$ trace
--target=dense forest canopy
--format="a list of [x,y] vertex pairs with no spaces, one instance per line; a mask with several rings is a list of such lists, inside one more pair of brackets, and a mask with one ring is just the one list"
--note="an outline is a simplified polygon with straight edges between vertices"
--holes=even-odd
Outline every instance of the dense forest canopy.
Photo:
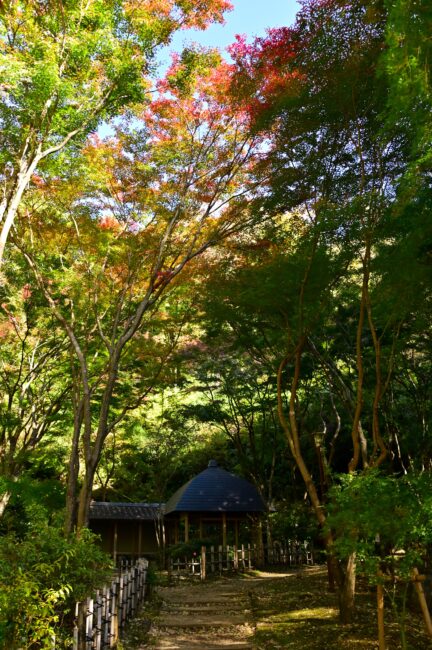
[[[382,535],[381,554],[397,547],[407,550],[406,565],[393,568],[402,575],[421,565],[431,542],[431,270],[431,144],[432,124],[430,72],[432,12],[427,0],[310,0],[303,3],[294,24],[269,30],[264,38],[239,37],[229,49],[230,62],[217,51],[192,46],[175,56],[163,79],[158,79],[156,53],[179,30],[221,22],[230,5],[226,0],[43,2],[9,0],[0,6],[0,184],[0,294],[0,566],[0,639],[6,648],[42,647],[74,601],[105,576],[109,566],[87,532],[90,499],[162,502],[212,458],[253,482],[271,511],[266,522],[266,538],[312,534],[326,550],[330,582],[338,590],[342,621],[353,618],[357,557],[373,576],[377,571],[376,535]],[[409,515],[409,525],[395,525],[395,513]],[[110,125],[112,135],[103,138],[100,124]],[[49,592],[45,613],[35,614]]]

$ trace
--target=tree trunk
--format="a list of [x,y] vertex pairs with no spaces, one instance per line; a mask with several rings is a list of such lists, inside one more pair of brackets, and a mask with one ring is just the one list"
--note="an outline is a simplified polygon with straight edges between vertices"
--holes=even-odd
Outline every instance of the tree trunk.
[[0,500],[0,518],[2,517],[9,502],[11,496],[11,492],[10,491],[6,491],[1,495]]
[[79,472],[79,442],[81,430],[82,418],[79,412],[75,417],[74,430],[68,468],[66,499],[66,507],[65,530],[66,534],[71,534],[75,527],[77,516],[77,484]]
[[20,167],[12,193],[2,205],[2,213],[0,213],[0,221],[2,224],[0,232],[0,267],[3,261],[4,252],[11,227],[12,228],[22,197],[34,171],[41,158],[41,146],[39,145],[33,154],[28,160],[23,156],[20,162]]
[[343,581],[339,588],[339,598],[340,620],[342,624],[348,624],[353,621],[355,597],[356,569],[356,554],[352,553],[348,558],[344,573]]
[[90,505],[92,496],[92,492],[94,476],[95,472],[87,471],[80,490],[79,495],[77,518],[77,528],[78,536],[81,529],[88,526]]

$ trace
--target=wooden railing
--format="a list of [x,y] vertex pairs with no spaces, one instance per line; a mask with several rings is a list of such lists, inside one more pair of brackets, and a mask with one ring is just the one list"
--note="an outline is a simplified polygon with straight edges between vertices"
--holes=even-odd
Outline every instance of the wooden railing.
[[202,545],[200,553],[195,554],[190,557],[169,558],[169,571],[173,576],[184,574],[200,577],[205,580],[206,575],[212,573],[217,573],[221,574],[225,571],[236,570],[245,570],[253,567],[256,554],[256,547],[250,545],[237,547],[235,546],[211,546],[209,549]]
[[272,565],[279,564],[291,566],[312,565],[314,561],[312,547],[309,542],[301,542],[294,540],[283,544],[275,543],[270,547],[263,547],[260,552],[256,545],[226,546],[201,547],[201,551],[189,557],[185,556],[176,558],[170,558],[168,566],[169,573],[173,576],[187,575],[200,578],[204,580],[208,574],[221,574],[225,571],[245,571],[263,563]]
[[128,619],[134,615],[146,596],[148,560],[141,558],[134,563],[120,568],[119,573],[110,584],[95,592],[94,596],[76,604],[73,639],[73,650],[102,650],[113,648],[117,645],[121,631]]

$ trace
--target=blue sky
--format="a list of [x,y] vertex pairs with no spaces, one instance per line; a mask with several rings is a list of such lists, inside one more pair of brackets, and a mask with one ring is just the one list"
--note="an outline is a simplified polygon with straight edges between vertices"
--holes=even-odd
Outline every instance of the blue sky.
[[[206,31],[192,30],[178,32],[174,37],[170,46],[161,51],[157,58],[160,65],[158,73],[163,75],[163,70],[167,68],[171,60],[170,51],[181,51],[186,44],[195,42],[207,47],[218,47],[223,51],[227,46],[234,42],[236,34],[245,34],[251,39],[255,36],[265,35],[266,28],[291,25],[300,6],[296,0],[230,0],[235,8],[225,16],[225,25],[211,25]],[[101,137],[112,136],[114,131],[108,124],[104,124],[99,127],[98,132]]]
[[292,24],[299,6],[296,0],[230,0],[234,6],[234,10],[226,14],[226,25],[212,25],[206,31],[190,30],[177,33],[174,38],[169,48],[158,57],[162,64],[170,63],[169,50],[181,51],[184,44],[195,42],[208,47],[219,47],[222,51],[230,44],[234,42],[236,34],[246,34],[250,37],[264,35],[267,28],[288,25]]

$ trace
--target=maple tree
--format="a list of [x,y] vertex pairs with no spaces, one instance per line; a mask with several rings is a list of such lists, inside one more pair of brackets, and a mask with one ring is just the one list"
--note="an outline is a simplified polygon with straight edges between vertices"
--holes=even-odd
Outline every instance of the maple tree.
[[223,12],[230,8],[228,0],[198,0],[190,2],[179,0],[123,2],[75,0],[71,2],[6,0],[0,7],[0,64],[2,68],[0,118],[0,181],[3,189],[0,204],[0,263],[3,258],[5,245],[28,183],[37,183],[36,169],[39,175],[58,174],[61,166],[67,165],[73,152],[100,123],[118,114],[129,104],[141,101],[149,89],[149,72],[156,48],[168,42],[175,30],[193,27],[203,29],[212,21],[222,21]]
[[[248,111],[253,129],[266,131],[270,144],[271,177],[267,209],[277,212],[296,209],[303,224],[303,242],[299,268],[302,274],[297,280],[297,298],[286,315],[286,354],[279,360],[278,379],[279,418],[292,454],[303,478],[320,525],[325,527],[326,517],[323,501],[306,458],[300,435],[301,418],[298,402],[307,370],[302,370],[311,347],[320,361],[327,359],[327,372],[346,394],[343,374],[329,359],[322,341],[317,347],[313,341],[316,327],[323,322],[323,315],[333,302],[331,292],[346,285],[359,306],[354,340],[356,385],[348,390],[353,454],[348,464],[348,472],[380,465],[388,458],[389,446],[382,433],[382,403],[390,384],[394,366],[394,353],[402,323],[411,316],[409,308],[402,314],[390,309],[385,315],[379,304],[388,289],[380,281],[386,272],[377,266],[377,255],[389,223],[388,219],[408,156],[405,135],[397,123],[384,131],[381,117],[386,108],[388,86],[379,74],[379,60],[385,44],[386,12],[381,5],[333,1],[306,3],[298,14],[294,28],[273,30],[250,46],[241,38],[231,49],[238,70],[233,99]],[[336,561],[333,566],[340,594],[341,616],[347,623],[353,616],[355,583],[355,557],[354,553],[343,566]],[[345,265],[325,275],[322,253],[330,260],[345,259]],[[326,528],[326,544],[331,558],[333,541],[331,530]],[[316,272],[324,283],[321,295],[317,291]],[[374,375],[374,386],[370,386],[369,372]],[[316,448],[322,455],[322,444]],[[320,462],[325,468],[325,457]]]
[[[157,344],[165,335],[157,331],[162,299],[186,267],[213,245],[245,227],[250,219],[247,209],[248,199],[255,186],[252,171],[259,140],[249,135],[243,116],[227,113],[223,98],[226,70],[222,67],[197,78],[192,93],[185,96],[170,82],[160,83],[160,96],[142,110],[142,121],[118,132],[116,138],[105,143],[95,140],[88,145],[83,155],[85,173],[80,182],[75,175],[69,183],[47,185],[34,191],[33,206],[27,221],[15,242],[28,262],[53,315],[68,337],[74,357],[72,365],[74,417],[75,421],[69,476],[69,529],[75,520],[74,506],[80,451],[84,456],[85,472],[80,493],[77,527],[86,525],[94,477],[106,437],[133,406],[140,404],[150,387],[134,373],[141,370],[140,359],[157,356]],[[136,377],[135,394],[121,407],[122,384],[131,385],[131,376]],[[162,355],[161,367],[178,339],[175,334]],[[179,315],[175,327],[181,327],[183,316]],[[71,206],[65,214],[64,205]]]
[[34,296],[29,283],[25,283],[21,292],[14,296],[12,301],[2,304],[2,315],[0,319],[0,391],[2,398],[0,405],[1,422],[0,439],[0,462],[2,486],[2,495],[0,503],[0,517],[8,503],[13,485],[22,475],[23,467],[29,460],[34,451],[54,428],[65,418],[66,400],[71,385],[65,380],[65,361],[67,357],[67,340],[51,320],[47,323],[39,313],[37,296]]

